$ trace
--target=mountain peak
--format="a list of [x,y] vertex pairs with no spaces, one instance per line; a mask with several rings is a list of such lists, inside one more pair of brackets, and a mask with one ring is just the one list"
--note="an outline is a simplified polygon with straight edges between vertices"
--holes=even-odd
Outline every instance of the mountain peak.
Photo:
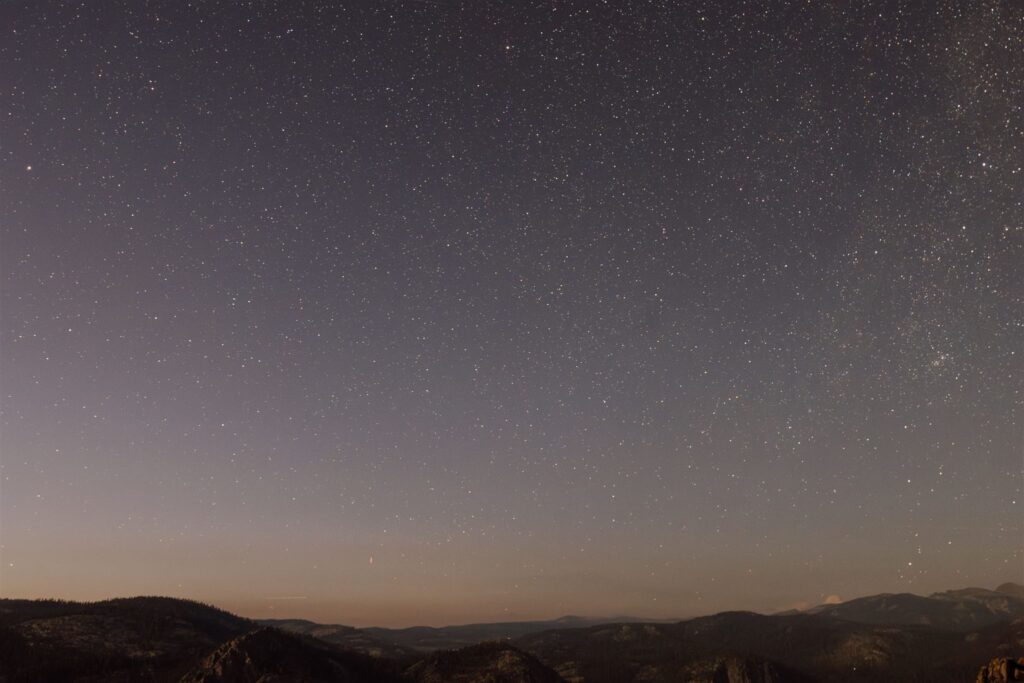
[[1024,585],[1012,582],[1006,582],[1001,584],[995,588],[995,592],[1004,594],[1019,598],[1024,599]]

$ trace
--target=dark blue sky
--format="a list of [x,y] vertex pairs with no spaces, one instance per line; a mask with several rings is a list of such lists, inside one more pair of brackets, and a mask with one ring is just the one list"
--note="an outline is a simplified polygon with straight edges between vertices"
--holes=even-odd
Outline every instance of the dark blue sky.
[[770,609],[882,591],[924,591],[1022,578],[1021,356],[1024,351],[1024,4],[1015,1],[914,3],[421,2],[346,3],[10,2],[1,9],[0,254],[2,261],[1,593],[6,596],[170,594],[203,599],[256,615],[289,613],[351,623],[398,624],[583,613],[681,616],[729,608]]

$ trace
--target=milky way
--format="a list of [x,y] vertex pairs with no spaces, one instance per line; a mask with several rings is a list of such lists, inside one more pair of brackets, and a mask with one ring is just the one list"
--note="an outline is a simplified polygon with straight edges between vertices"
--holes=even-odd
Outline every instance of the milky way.
[[1024,350],[1024,3],[634,2],[168,2],[6,2],[0,10],[0,226],[2,230],[2,455],[0,591],[5,597],[164,594],[203,599],[253,615],[285,614],[358,624],[430,623],[582,613],[681,616],[734,608],[771,610],[882,591],[926,591],[1024,578],[1021,379]]

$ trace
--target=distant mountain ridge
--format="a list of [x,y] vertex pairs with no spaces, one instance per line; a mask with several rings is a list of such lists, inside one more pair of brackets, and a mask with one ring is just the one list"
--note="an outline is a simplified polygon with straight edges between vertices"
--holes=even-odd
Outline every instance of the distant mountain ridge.
[[413,627],[402,629],[391,629],[372,627],[362,630],[381,639],[422,652],[457,648],[486,641],[512,640],[530,634],[554,629],[583,628],[609,623],[672,623],[677,620],[656,621],[632,617],[601,618],[595,617],[564,616],[553,620],[537,621],[478,623],[440,627]]
[[806,611],[810,614],[817,614],[861,623],[876,624],[920,625],[957,631],[967,631],[980,628],[1003,621],[1024,618],[1024,586],[1014,583],[1004,583],[995,590],[979,588],[969,588],[935,593],[926,597],[907,593],[873,595],[836,604],[821,605]]
[[455,649],[487,641],[504,641],[547,630],[570,628],[583,628],[608,623],[673,623],[679,620],[649,620],[633,617],[584,617],[569,615],[552,620],[541,621],[487,622],[438,627],[418,626],[396,629],[377,627],[358,628],[334,624],[324,624],[298,619],[261,619],[259,623],[297,633],[314,636],[339,645],[357,645],[361,651],[388,656],[403,656],[445,649]]
[[420,653],[414,649],[403,645],[395,640],[376,636],[371,630],[336,624],[323,624],[301,619],[261,619],[257,623],[292,633],[310,636],[329,643],[377,657],[384,657],[407,661],[412,661],[419,657]]
[[[820,605],[804,611],[791,610],[778,616],[803,613],[816,614],[866,624],[919,625],[958,631],[968,631],[1000,622],[1024,617],[1024,586],[1009,581],[992,590],[977,588],[958,589],[921,596],[909,593],[872,595],[836,604]],[[389,652],[386,644],[398,649],[393,655],[457,648],[490,640],[512,640],[543,631],[570,628],[583,628],[614,623],[675,623],[680,620],[659,620],[630,617],[597,618],[593,617],[564,616],[554,620],[507,622],[486,622],[438,627],[417,626],[397,629],[378,627],[356,628],[348,626],[320,624],[303,620],[260,620],[260,623],[321,638],[337,644],[359,644],[361,651],[372,651],[375,646],[381,655]]]

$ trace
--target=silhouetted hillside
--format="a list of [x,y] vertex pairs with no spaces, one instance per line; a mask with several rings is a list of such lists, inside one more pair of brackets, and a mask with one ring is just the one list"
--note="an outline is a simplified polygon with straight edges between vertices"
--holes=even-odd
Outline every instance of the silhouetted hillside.
[[64,681],[91,675],[101,680],[174,680],[214,647],[253,628],[253,622],[213,607],[192,601],[155,597],[139,597],[90,603],[56,601],[0,600],[0,662],[9,681]]
[[311,637],[306,637],[272,628],[266,627],[251,632],[223,644],[181,679],[181,683],[282,683],[293,681],[309,683],[355,682],[364,683],[397,683],[401,680],[395,663],[358,653],[345,651]]

